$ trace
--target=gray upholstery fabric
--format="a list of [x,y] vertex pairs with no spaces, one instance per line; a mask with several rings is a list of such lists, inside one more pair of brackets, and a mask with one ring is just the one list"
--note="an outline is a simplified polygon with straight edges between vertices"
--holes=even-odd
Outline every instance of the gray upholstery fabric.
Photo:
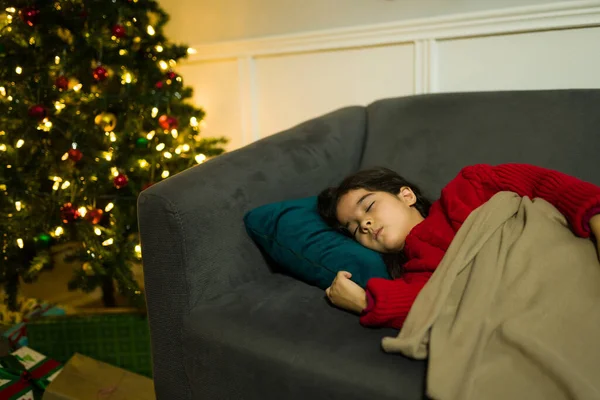
[[395,336],[394,330],[365,329],[358,324],[356,316],[341,312],[327,304],[323,291],[283,275],[274,274],[268,278],[246,284],[212,302],[196,307],[186,322],[184,340],[190,352],[186,359],[186,369],[193,372],[192,391],[194,399],[271,399],[275,400],[336,399],[357,400],[361,399],[396,400],[422,398],[425,363],[410,360],[401,356],[390,356],[381,351],[379,343],[382,335]]
[[[139,222],[143,255],[146,293],[152,342],[155,388],[159,399],[175,400],[191,398],[190,383],[199,378],[184,368],[184,358],[193,355],[193,350],[182,339],[183,322],[195,306],[232,291],[244,283],[267,278],[271,273],[257,248],[245,233],[242,217],[248,210],[265,203],[311,195],[321,188],[337,181],[358,167],[365,138],[365,110],[361,107],[350,107],[302,124],[280,135],[275,135],[180,173],[144,191],[139,198]],[[229,377],[223,375],[214,385],[229,381]]]
[[320,290],[274,272],[245,233],[242,218],[246,211],[265,203],[315,194],[362,166],[387,165],[420,184],[433,199],[462,166],[477,163],[525,162],[557,169],[600,185],[597,153],[600,148],[600,90],[567,90],[555,91],[440,94],[381,100],[369,106],[346,108],[311,121],[171,177],[143,192],[139,200],[139,216],[153,353],[155,386],[159,400],[195,399],[414,399],[423,397],[425,364],[382,353],[379,340],[391,331],[361,328],[356,317],[329,307]]
[[478,163],[499,164],[509,162],[522,162],[558,170],[600,185],[600,175],[598,171],[598,150],[600,146],[600,90],[562,90],[558,91],[531,91],[435,94],[382,100],[368,106],[368,137],[361,168],[379,165],[390,167],[422,188],[431,198],[436,199],[442,187],[457,174],[462,167]]

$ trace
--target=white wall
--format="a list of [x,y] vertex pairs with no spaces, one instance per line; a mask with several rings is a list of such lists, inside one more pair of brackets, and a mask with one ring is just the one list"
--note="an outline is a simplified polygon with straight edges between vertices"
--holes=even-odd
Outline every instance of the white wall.
[[[230,136],[232,150],[322,114],[347,105],[364,105],[381,98],[435,92],[521,89],[600,88],[600,52],[597,45],[600,41],[600,0],[552,2],[530,6],[367,25],[216,43],[189,42],[199,51],[180,70],[186,82],[195,88],[195,101],[207,111],[205,134]],[[392,18],[380,12],[383,7],[394,7],[398,10],[418,2],[411,0],[322,0],[324,5],[340,1],[361,6],[356,9],[365,11],[364,19]],[[484,4],[508,5],[512,0],[451,1],[431,0],[418,3],[438,6],[411,9],[413,13],[438,12],[451,2],[457,10]],[[243,25],[236,34],[286,28],[283,23],[274,21],[271,26]],[[355,11],[347,11],[330,19],[339,23],[353,21]],[[291,14],[304,15],[287,1],[281,0]],[[317,20],[301,17],[305,24],[317,24]],[[268,15],[284,12],[281,4]],[[242,15],[242,10],[232,10],[232,15]],[[290,19],[288,29],[298,29]],[[252,0],[259,5],[268,0]],[[233,23],[225,18],[223,25]],[[363,6],[371,3],[372,9]]]

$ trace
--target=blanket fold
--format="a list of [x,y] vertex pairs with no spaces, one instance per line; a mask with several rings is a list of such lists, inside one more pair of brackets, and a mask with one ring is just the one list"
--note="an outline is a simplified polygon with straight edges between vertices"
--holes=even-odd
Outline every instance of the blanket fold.
[[550,204],[541,199],[522,198],[512,192],[501,192],[471,214],[457,234],[440,265],[417,298],[399,335],[382,339],[382,346],[386,352],[399,352],[416,359],[428,358],[427,395],[435,399],[529,399],[600,399],[600,265],[595,247],[591,240],[576,237],[569,228],[564,216]]

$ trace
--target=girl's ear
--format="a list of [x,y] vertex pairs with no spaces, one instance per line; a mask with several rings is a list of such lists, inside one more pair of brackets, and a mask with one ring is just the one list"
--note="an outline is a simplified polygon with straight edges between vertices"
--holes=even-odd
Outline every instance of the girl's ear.
[[404,187],[401,187],[399,192],[397,196],[401,200],[408,206],[412,206],[416,203],[417,199],[417,198],[415,194],[411,188],[407,186],[402,186]]

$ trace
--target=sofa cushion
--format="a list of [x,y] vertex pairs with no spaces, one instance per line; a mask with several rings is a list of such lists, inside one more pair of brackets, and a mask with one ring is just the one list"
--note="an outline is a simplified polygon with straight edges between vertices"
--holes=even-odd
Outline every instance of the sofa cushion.
[[192,376],[193,398],[228,399],[249,398],[298,400],[313,399],[421,399],[424,395],[425,362],[410,360],[400,355],[383,353],[380,343],[381,337],[397,335],[397,331],[390,329],[369,329],[361,326],[356,316],[329,306],[321,290],[280,274],[273,274],[270,278],[246,284],[235,291],[195,308],[186,320],[184,329],[185,363],[188,376]]
[[248,234],[285,272],[303,281],[323,289],[329,287],[338,271],[344,270],[352,273],[352,280],[364,288],[371,277],[379,277],[390,278],[380,254],[363,246],[326,225],[317,212],[317,197],[304,198],[267,204],[254,209],[245,215],[244,220]]

